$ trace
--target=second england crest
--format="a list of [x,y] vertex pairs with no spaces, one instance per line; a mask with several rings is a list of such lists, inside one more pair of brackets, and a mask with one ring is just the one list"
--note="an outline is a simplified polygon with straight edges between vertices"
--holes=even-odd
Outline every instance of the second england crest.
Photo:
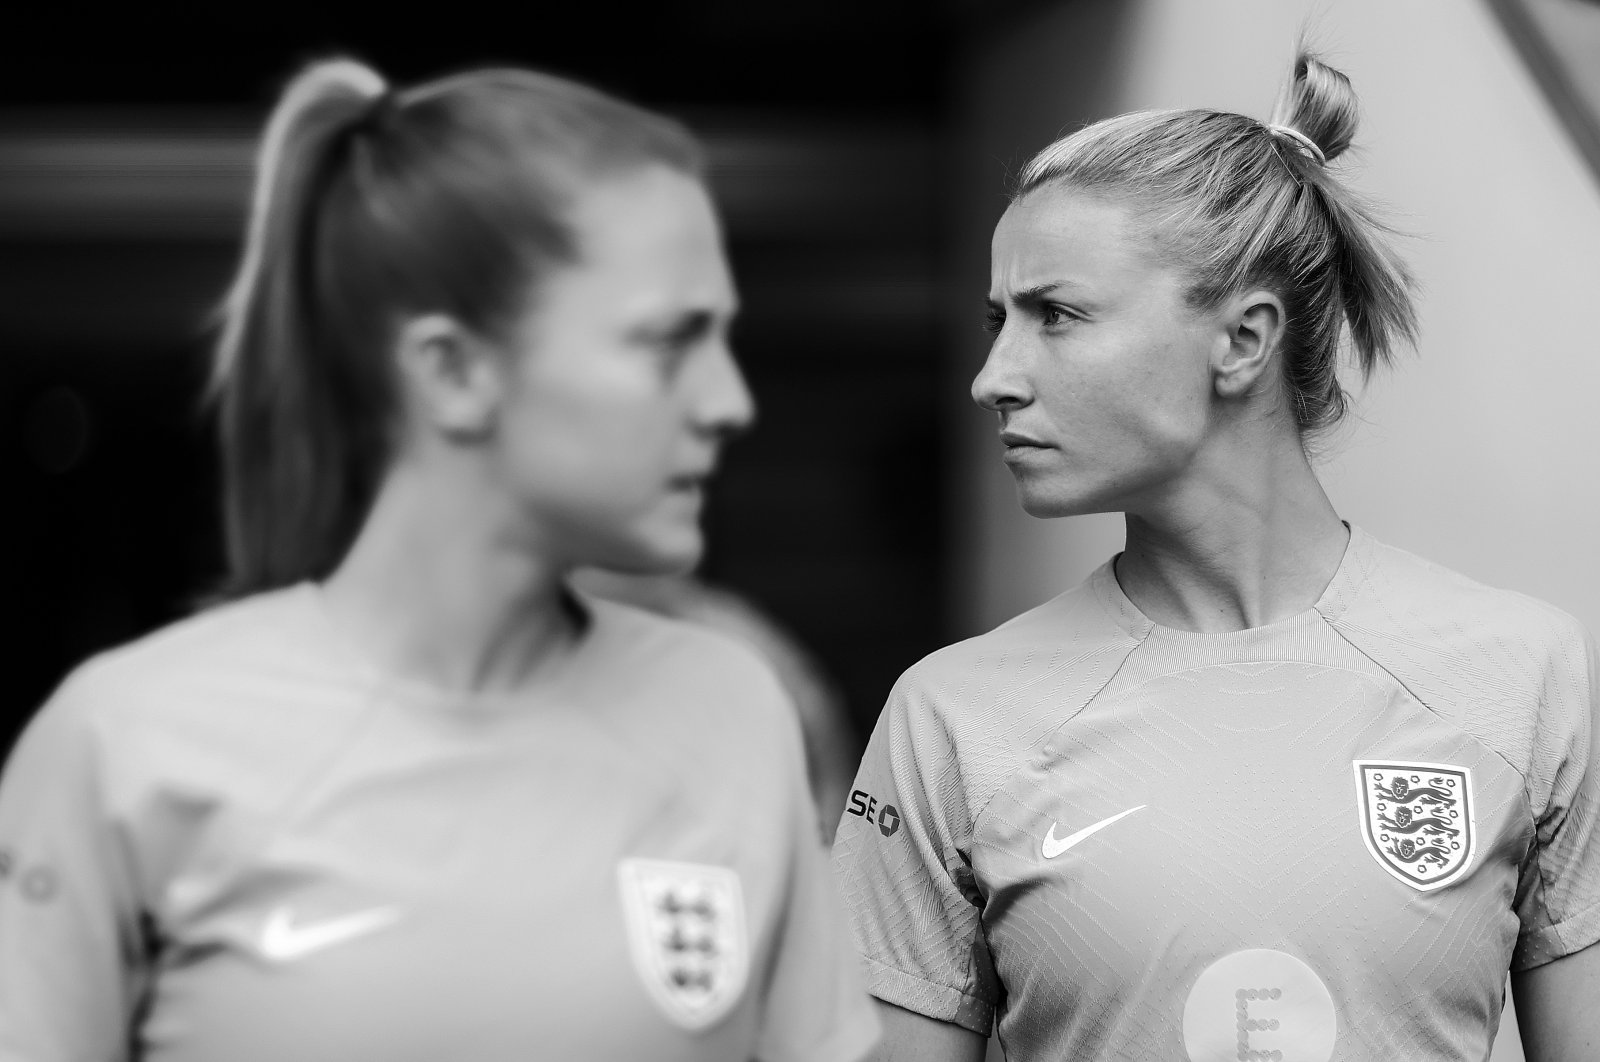
[[1400,761],[1353,760],[1358,790],[1358,802],[1363,838],[1371,854],[1388,873],[1416,889],[1426,891],[1441,888],[1460,878],[1471,865],[1475,847],[1475,810],[1470,769],[1459,765]]

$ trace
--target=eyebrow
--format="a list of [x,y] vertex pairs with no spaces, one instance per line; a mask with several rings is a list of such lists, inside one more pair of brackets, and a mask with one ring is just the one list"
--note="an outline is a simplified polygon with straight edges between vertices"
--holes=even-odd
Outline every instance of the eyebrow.
[[[1020,305],[1035,305],[1064,285],[1065,281],[1051,281],[1029,287],[1011,295],[1010,301]],[[991,297],[986,297],[985,301],[989,307],[997,309],[1001,308],[999,303]]]
[[717,316],[712,310],[701,308],[675,313],[668,317],[637,326],[631,333],[634,337],[644,339],[658,339],[664,337],[675,339],[696,339],[710,332]]

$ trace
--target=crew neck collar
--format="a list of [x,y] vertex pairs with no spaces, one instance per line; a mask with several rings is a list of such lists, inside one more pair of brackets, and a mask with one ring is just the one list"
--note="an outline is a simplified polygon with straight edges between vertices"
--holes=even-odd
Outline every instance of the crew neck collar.
[[1164,638],[1213,642],[1258,642],[1314,624],[1334,622],[1345,610],[1354,593],[1365,579],[1369,565],[1367,561],[1373,541],[1361,528],[1346,521],[1349,537],[1344,553],[1331,579],[1313,604],[1301,612],[1266,625],[1226,632],[1200,632],[1162,625],[1146,616],[1124,592],[1115,574],[1115,564],[1120,552],[1102,565],[1089,578],[1096,596],[1122,629],[1139,642],[1155,634]]
[[324,586],[310,579],[294,588],[311,615],[316,640],[338,659],[340,665],[383,696],[434,709],[454,712],[497,711],[525,704],[529,696],[556,692],[572,683],[596,653],[598,644],[608,639],[613,622],[607,605],[568,588],[565,601],[583,615],[583,631],[571,650],[548,661],[516,689],[488,692],[453,689],[400,673],[381,662],[337,621],[326,603]]

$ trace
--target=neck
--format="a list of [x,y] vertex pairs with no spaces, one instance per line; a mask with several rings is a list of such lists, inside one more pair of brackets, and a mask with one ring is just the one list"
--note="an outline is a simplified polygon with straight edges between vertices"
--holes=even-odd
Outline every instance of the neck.
[[1147,617],[1165,626],[1204,632],[1232,631],[1267,625],[1304,611],[1317,601],[1339,567],[1349,535],[1296,442],[1294,446],[1270,445],[1231,448],[1225,459],[1198,463],[1192,474],[1159,501],[1126,514],[1126,547],[1115,572],[1122,589]]
[[539,668],[570,649],[579,632],[564,603],[564,568],[509,542],[497,503],[472,489],[474,476],[436,475],[402,463],[390,472],[351,551],[325,583],[324,597],[331,616],[364,653],[385,671],[446,690],[474,693],[504,692],[521,686]]

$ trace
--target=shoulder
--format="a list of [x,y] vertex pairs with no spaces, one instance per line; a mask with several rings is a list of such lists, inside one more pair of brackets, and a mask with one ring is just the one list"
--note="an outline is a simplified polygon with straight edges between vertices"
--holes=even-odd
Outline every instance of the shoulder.
[[1048,601],[1005,622],[987,632],[946,646],[922,658],[901,676],[896,692],[921,694],[946,703],[976,702],[991,706],[1021,697],[1032,680],[1096,669],[1096,662],[1124,657],[1140,640],[1108,609],[1095,585],[1097,575]]
[[612,697],[634,701],[641,697],[649,702],[649,710],[678,722],[743,731],[793,725],[793,711],[770,663],[744,641],[697,623],[609,600],[584,598],[594,624],[594,635],[601,642],[590,666],[594,688]]
[[[596,641],[582,671],[580,695],[590,716],[636,756],[639,771],[659,772],[675,786],[687,780],[694,789],[723,794],[743,793],[753,808],[768,800],[785,799],[804,779],[803,747],[797,714],[769,664],[755,651],[736,639],[692,622],[609,601],[588,599]],[[778,778],[790,784],[773,785]]]
[[96,654],[71,671],[51,699],[51,709],[114,721],[185,701],[212,689],[252,680],[264,671],[302,654],[302,647],[316,640],[309,637],[310,605],[306,587],[290,587],[212,606],[115,648]]
[[[303,602],[298,591],[285,589],[206,609],[125,644],[94,655],[71,671],[29,721],[23,739],[36,746],[114,754],[117,761],[140,770],[162,758],[154,749],[167,741],[192,739],[195,747],[220,748],[218,729],[234,723],[241,688],[264,689],[260,677],[269,666],[281,669],[287,643],[284,630],[304,629],[297,617]],[[242,741],[244,760],[261,753],[261,744]]]
[[913,746],[934,740],[953,751],[957,759],[1009,762],[1083,708],[1103,689],[1141,639],[1109,606],[1097,581],[1107,572],[1104,568],[1082,584],[984,633],[941,648],[909,668],[895,685],[878,725],[903,732]]
[[742,639],[693,621],[669,616],[630,605],[594,598],[584,598],[598,630],[617,651],[628,659],[633,680],[653,678],[671,681],[707,682],[748,681],[761,686],[776,685],[772,670],[760,654]]
[[1490,586],[1445,567],[1366,537],[1357,556],[1358,570],[1331,602],[1325,618],[1344,639],[1394,678],[1430,711],[1489,745],[1527,776],[1543,761],[1540,748],[1567,743],[1587,733],[1596,695],[1594,642],[1582,623],[1561,609],[1526,594]]
[[1335,626],[1376,638],[1416,642],[1442,661],[1448,659],[1476,671],[1491,668],[1498,670],[1502,680],[1546,678],[1552,670],[1586,669],[1590,636],[1583,623],[1558,607],[1524,593],[1488,585],[1459,572],[1366,536],[1360,559],[1360,577],[1331,621]]

